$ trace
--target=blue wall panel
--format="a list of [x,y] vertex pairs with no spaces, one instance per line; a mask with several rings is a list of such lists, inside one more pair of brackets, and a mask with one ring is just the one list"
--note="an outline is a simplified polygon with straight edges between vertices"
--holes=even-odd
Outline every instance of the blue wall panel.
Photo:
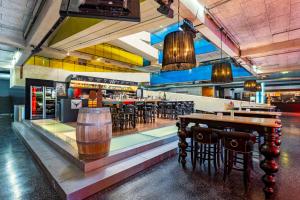
[[[202,66],[198,67],[188,70],[177,71],[165,72],[161,72],[157,74],[151,74],[151,80],[150,78],[151,85],[165,84],[176,83],[185,82],[210,80],[211,78],[212,65],[207,65],[206,66]],[[246,76],[251,76],[251,75],[248,71],[241,67],[237,67],[233,65],[232,66],[233,76],[234,78]]]

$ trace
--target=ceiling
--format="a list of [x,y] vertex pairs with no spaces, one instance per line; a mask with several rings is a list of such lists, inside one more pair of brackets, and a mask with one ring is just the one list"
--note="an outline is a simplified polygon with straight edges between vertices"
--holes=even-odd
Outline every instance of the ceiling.
[[1,44],[0,45],[0,70],[2,65],[3,67],[3,68],[10,65],[13,59],[16,49],[16,48]]
[[[206,7],[205,11],[219,24],[224,27],[230,38],[239,48],[240,56],[254,65],[257,73],[265,73],[300,70],[300,0],[181,0],[182,5],[192,2],[196,2]],[[177,9],[175,9],[175,15],[174,19],[169,19],[157,12],[158,4],[153,0],[146,0],[141,3],[141,23],[122,21],[106,20],[102,20],[75,33],[70,36],[51,43],[51,36],[44,46],[50,45],[41,53],[56,54],[51,57],[63,58],[70,51],[75,51],[84,48],[103,43],[110,43],[120,47],[135,54],[147,58],[146,52],[140,52],[132,46],[126,45],[126,41],[122,41],[119,39],[145,31],[154,34],[169,27],[177,21]],[[0,0],[0,69],[6,67],[10,64],[15,52],[23,46],[19,44],[33,44],[24,41],[24,33],[35,12],[36,8],[43,0]],[[211,52],[202,52],[197,55],[197,62],[203,62],[218,59],[221,52],[218,49]],[[56,3],[49,12],[43,13],[46,15],[41,20],[55,22],[56,17],[58,16],[60,3]],[[162,41],[152,44],[148,41],[142,40],[145,44],[150,45],[159,51],[163,47]],[[36,37],[42,38],[41,29],[47,33],[51,28],[50,23],[47,28],[43,27],[35,30],[38,33]],[[141,69],[148,71],[159,70],[155,61],[147,59],[151,61],[152,67]],[[186,13],[192,18],[196,18],[190,8],[180,12],[183,18]],[[219,39],[216,35],[210,38],[200,31],[210,41],[214,42],[217,48]],[[199,30],[204,29],[209,26],[203,20],[197,23]],[[7,45],[8,41],[14,41],[17,45]],[[49,10],[50,6],[43,6]],[[173,5],[176,7],[176,0]],[[223,42],[223,47],[227,45]],[[53,20],[49,20],[52,16]]]
[[[213,16],[217,22],[221,24],[229,34],[231,38],[240,48],[243,56],[243,51],[248,52],[257,50],[262,47],[266,47],[269,45],[265,52],[261,52],[258,54],[246,54],[245,57],[249,58],[256,67],[257,65],[258,73],[269,73],[273,70],[280,71],[285,71],[286,69],[295,70],[300,70],[300,45],[295,45],[295,41],[288,47],[286,47],[285,43],[296,40],[300,38],[300,0],[203,0],[204,3],[209,14]],[[276,52],[271,52],[276,48]]]
[[23,45],[19,45],[20,43],[24,43],[24,39],[23,35],[36,3],[37,3],[37,0],[0,0],[0,70],[4,70],[9,68],[15,54],[15,52]]
[[0,0],[0,36],[12,37],[18,39],[23,39],[23,33],[36,3],[36,0]]

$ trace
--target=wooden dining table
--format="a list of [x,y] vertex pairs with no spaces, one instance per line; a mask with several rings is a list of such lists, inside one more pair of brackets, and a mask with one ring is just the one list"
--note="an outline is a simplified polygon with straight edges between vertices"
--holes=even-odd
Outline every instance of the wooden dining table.
[[241,110],[239,109],[243,110],[258,111],[271,111],[269,112],[275,111],[276,107],[277,106],[242,106],[241,108],[237,107],[234,107],[235,110]]
[[[265,118],[274,118],[279,119],[282,114],[281,112],[277,112],[259,111],[252,111],[238,110],[234,110],[234,116],[250,117]],[[214,111],[215,114],[222,113],[224,115],[231,115],[231,111],[229,110],[225,110],[221,111]]]
[[184,168],[186,167],[186,160],[187,154],[186,150],[188,145],[187,141],[187,137],[186,128],[190,123],[201,124],[206,124],[210,128],[216,128],[222,130],[229,127],[234,128],[238,130],[251,131],[256,131],[264,136],[264,143],[260,145],[259,151],[264,157],[264,159],[260,161],[260,168],[264,171],[264,175],[262,177],[265,187],[263,188],[266,198],[271,197],[274,192],[275,180],[275,173],[278,171],[279,167],[275,159],[280,153],[280,147],[275,140],[279,139],[281,128],[281,121],[275,118],[242,117],[238,116],[233,117],[229,116],[220,116],[212,114],[199,114],[194,113],[189,115],[183,115],[179,116],[180,123],[178,123],[179,129],[178,133],[179,139],[179,143],[181,163]]

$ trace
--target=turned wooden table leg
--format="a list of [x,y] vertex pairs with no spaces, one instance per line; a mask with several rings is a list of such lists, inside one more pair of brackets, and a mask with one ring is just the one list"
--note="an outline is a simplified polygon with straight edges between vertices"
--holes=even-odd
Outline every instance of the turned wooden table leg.
[[[281,139],[280,138],[282,134],[281,131],[281,127],[276,129],[275,144],[280,147],[281,143]],[[281,121],[276,122],[280,125],[281,125]]]
[[186,128],[188,124],[188,123],[185,122],[184,119],[180,119],[180,129],[178,133],[179,138],[179,142],[178,144],[180,151],[180,155],[182,167],[185,167],[186,165],[186,161],[187,153],[186,151],[188,144],[186,141]]
[[279,148],[281,144],[281,137],[280,139],[281,135],[281,128],[277,128],[276,130],[275,139],[275,143]]
[[280,152],[279,148],[275,143],[275,138],[277,134],[275,128],[265,130],[264,139],[264,144],[261,145],[260,150],[261,154],[265,157],[260,163],[260,167],[265,173],[265,174],[262,178],[263,183],[264,182],[265,186],[263,190],[265,194],[266,199],[270,198],[274,192],[275,182],[275,174],[278,170],[279,167],[275,160],[276,157],[279,156]]

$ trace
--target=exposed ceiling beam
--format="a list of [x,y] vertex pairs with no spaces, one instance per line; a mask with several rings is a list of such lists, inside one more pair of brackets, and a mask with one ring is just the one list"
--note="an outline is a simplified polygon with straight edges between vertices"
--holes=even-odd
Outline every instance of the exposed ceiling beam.
[[23,49],[22,54],[18,62],[17,61],[17,65],[20,65],[24,63],[31,55],[32,47],[30,46],[37,46],[42,40],[59,18],[60,17],[59,13],[61,2],[61,0],[47,0],[43,8],[39,14],[37,19],[28,34],[28,36],[26,42],[26,48]]
[[[204,4],[202,4],[197,0],[180,0],[181,4],[180,8],[180,13],[181,17],[189,19],[195,25],[197,30],[218,47],[221,48],[221,35],[222,37],[222,48],[225,53],[231,57],[235,57],[242,66],[251,73],[255,75],[256,73],[252,68],[251,64],[248,59],[240,58],[240,50],[238,46],[226,35],[226,33],[220,31],[220,28],[208,14],[206,13]],[[175,7],[177,2],[175,2],[174,5]]]
[[263,67],[260,69],[261,73],[259,74],[267,74],[272,73],[283,72],[296,71],[300,71],[300,65],[295,65],[297,66],[288,66],[282,67],[284,66],[268,67]]
[[145,31],[142,31],[142,32],[119,38],[116,40],[109,42],[111,44],[115,46],[117,46],[130,52],[134,53],[143,57],[150,61],[159,59],[158,58],[158,50],[149,44],[151,39],[150,33]]
[[280,42],[274,43],[262,46],[259,46],[254,48],[246,49],[241,51],[241,57],[255,57],[264,56],[272,54],[274,54],[282,52],[286,52],[291,51],[300,50],[300,39],[293,39],[295,40],[291,40]]
[[8,37],[4,36],[0,36],[0,44],[4,44],[10,46],[18,48],[24,48],[25,46],[25,42],[23,40],[16,38]]

